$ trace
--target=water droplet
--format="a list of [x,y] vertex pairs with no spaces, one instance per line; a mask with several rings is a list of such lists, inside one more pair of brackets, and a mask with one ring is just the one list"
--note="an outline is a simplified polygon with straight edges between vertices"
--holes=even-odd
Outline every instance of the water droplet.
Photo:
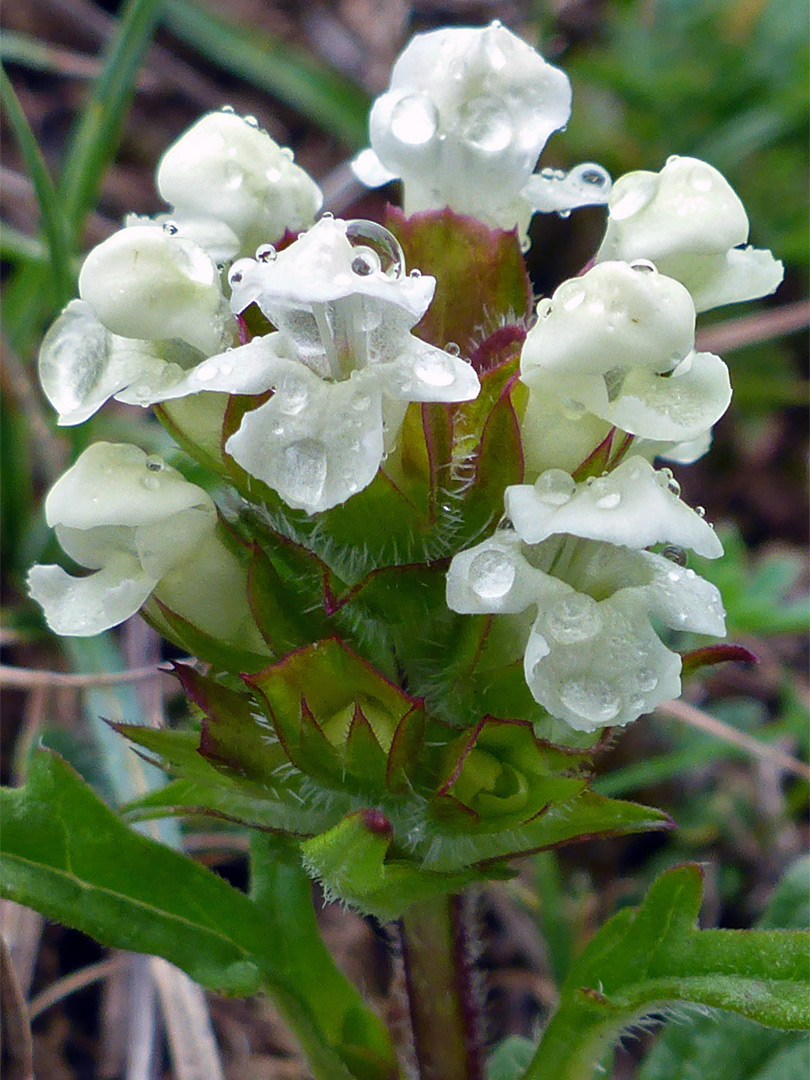
[[595,679],[591,681],[568,681],[561,687],[560,698],[564,705],[578,716],[594,724],[607,724],[619,713],[621,706],[621,699],[604,680]]
[[706,509],[702,506],[695,507],[695,512],[700,518],[704,518],[706,514]]
[[617,221],[626,219],[634,215],[647,206],[656,193],[658,182],[658,176],[637,178],[623,184],[619,182],[613,190],[613,194],[609,204],[610,217]]
[[631,269],[641,273],[654,274],[658,274],[657,267],[650,260],[642,259],[632,261],[629,265]]
[[[687,562],[687,553],[682,547],[675,545],[666,545],[661,552],[662,556],[672,562],[682,567],[686,566]],[[676,575],[676,580],[680,580],[680,575]]]
[[351,407],[359,412],[364,411],[371,405],[371,399],[368,395],[361,393],[355,393],[350,400]]
[[601,509],[608,510],[617,508],[621,501],[621,495],[617,492],[610,492],[597,499],[595,506]]
[[588,162],[579,165],[572,169],[568,175],[569,179],[575,184],[590,189],[609,189],[611,185],[611,179],[609,173],[600,165]]
[[445,346],[444,351],[451,355],[455,357],[459,356],[461,351],[459,346],[456,342],[450,341]]
[[638,670],[637,679],[637,685],[639,690],[644,693],[648,693],[656,689],[659,681],[658,678],[652,670],[648,668],[642,668]]
[[570,218],[572,211],[569,209],[561,209],[557,211],[557,216],[561,219],[566,219]]
[[517,571],[513,562],[503,551],[489,549],[475,556],[470,564],[468,572],[470,586],[479,597],[486,600],[500,599],[508,593],[514,582]]
[[159,455],[149,455],[146,459],[146,468],[153,472],[160,472],[165,466],[165,462]]
[[545,167],[541,169],[540,176],[544,179],[550,180],[555,178],[555,170],[550,167]]
[[277,257],[277,251],[273,244],[261,244],[256,250],[255,256],[258,261],[265,263],[273,262]]
[[218,368],[216,364],[210,361],[200,365],[196,370],[196,377],[199,382],[207,382],[213,379],[218,374]]
[[176,235],[179,231],[177,224],[173,221],[167,221],[162,225],[163,231],[169,235]]
[[281,472],[282,486],[298,500],[307,504],[315,504],[320,500],[326,480],[328,463],[325,445],[316,439],[306,438],[290,444],[284,448],[281,461]]
[[[380,271],[391,279],[400,279],[404,270],[404,254],[398,241],[387,229],[376,223],[359,219],[354,219],[346,222],[345,235],[352,247],[357,249],[357,254],[363,258],[376,259],[378,264],[374,272]],[[353,261],[352,268],[357,273],[363,273],[355,269]]]
[[488,154],[500,153],[510,145],[514,132],[513,126],[507,109],[497,98],[482,96],[466,103],[459,112],[459,133],[473,148]]
[[255,129],[259,129],[259,123],[258,119],[254,116],[249,114],[244,116],[244,122],[249,126]]
[[527,235],[523,235],[520,240],[520,249],[522,254],[527,254],[531,248],[532,244],[531,238]]
[[241,270],[232,270],[229,274],[229,284],[232,285],[237,284],[241,282],[243,278],[243,274]]
[[539,319],[546,319],[551,315],[554,306],[552,300],[548,298],[543,298],[537,303],[536,312]]
[[156,491],[160,490],[161,482],[157,476],[153,475],[142,477],[141,484],[147,491]]
[[392,110],[390,124],[392,135],[400,142],[409,146],[421,146],[431,141],[435,136],[438,126],[438,113],[433,103],[428,96],[419,92],[405,96],[399,100]]
[[563,413],[568,420],[580,420],[585,414],[587,410],[584,404],[569,397],[563,396],[560,400],[562,407]]
[[690,353],[674,367],[670,373],[670,378],[678,378],[690,373],[693,365],[693,353]]
[[235,108],[231,105],[223,105],[220,110],[222,113],[231,114],[235,114]]
[[707,175],[703,175],[696,171],[693,175],[691,181],[691,186],[697,191],[705,193],[711,190],[713,186],[713,182],[711,177]]
[[421,278],[422,274],[421,270],[417,269],[411,269],[409,276],[415,279]]
[[442,387],[449,386],[455,380],[455,373],[451,363],[440,354],[429,354],[419,358],[414,365],[413,372],[418,379],[432,387]]
[[550,469],[542,473],[535,482],[534,489],[539,499],[546,504],[556,506],[563,505],[569,501],[576,489],[576,483],[568,473],[560,469]]
[[299,381],[290,381],[279,388],[278,399],[279,408],[287,415],[294,416],[299,414],[309,404],[309,393],[304,383]]
[[602,618],[596,602],[591,597],[581,593],[575,593],[556,602],[549,611],[546,620],[546,626],[550,634],[560,643],[571,644],[588,640],[594,637],[602,629]]
[[586,293],[585,289],[574,281],[571,281],[559,287],[556,292],[557,301],[562,303],[563,310],[570,312],[578,308],[584,301],[586,297]]

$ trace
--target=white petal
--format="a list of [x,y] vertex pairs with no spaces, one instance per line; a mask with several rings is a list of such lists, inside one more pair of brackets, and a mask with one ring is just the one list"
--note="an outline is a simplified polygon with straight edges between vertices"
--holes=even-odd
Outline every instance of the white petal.
[[697,257],[682,278],[692,294],[698,313],[723,305],[755,299],[772,294],[778,287],[784,278],[784,265],[766,249],[749,247],[733,248],[719,261]]
[[114,333],[126,337],[150,340],[177,337],[205,352],[216,352],[223,344],[228,324],[227,308],[222,296],[217,268],[206,252],[192,242],[154,226],[135,226],[119,231],[91,251],[84,262],[79,279],[81,297],[90,303],[102,323]]
[[276,378],[289,367],[290,361],[278,356],[276,349],[280,336],[276,332],[254,339],[245,345],[232,348],[204,360],[165,388],[157,387],[151,401],[158,402],[174,399],[205,391],[252,395],[264,392],[272,386]]
[[547,599],[556,595],[568,587],[532,567],[522,554],[520,538],[514,533],[504,530],[473,548],[456,554],[452,559],[447,578],[446,598],[449,609],[462,614],[488,613],[513,614],[523,611],[541,597]]
[[238,239],[242,254],[252,253],[260,244],[279,240],[287,229],[295,232],[310,225],[321,205],[321,191],[307,173],[293,162],[291,152],[280,147],[267,133],[232,112],[220,111],[204,116],[169,147],[159,163],[157,174],[158,187],[163,198],[173,205],[177,219],[213,220],[224,222]]
[[432,401],[453,402],[473,400],[481,390],[478,377],[470,364],[459,357],[440,349],[409,335],[401,353],[396,360],[378,367],[381,383],[388,394],[401,400],[425,402]]
[[639,589],[622,590],[598,603],[572,589],[554,604],[541,607],[532,634],[539,634],[550,647],[547,655],[536,659],[528,648],[525,669],[527,681],[534,698],[553,715],[563,719],[576,730],[593,731],[603,726],[622,726],[680,693],[680,658],[664,646],[651,626]]
[[521,438],[527,478],[534,479],[539,473],[552,468],[573,472],[606,437],[612,425],[581,408],[576,409],[571,399],[566,400],[556,392],[553,382],[542,378],[536,371],[533,376],[525,411],[521,421]]
[[607,204],[611,188],[611,178],[602,166],[590,162],[577,165],[567,173],[558,174],[555,170],[545,169],[540,173],[531,176],[521,192],[535,211],[565,213],[584,206]]
[[272,486],[290,506],[313,513],[338,505],[369,484],[376,474],[383,456],[383,438],[380,391],[373,377],[358,376],[340,383],[326,383],[303,366],[290,363],[286,374],[278,381],[275,394],[268,402],[245,415],[238,431],[227,440],[225,449],[249,474]]
[[213,502],[203,489],[185,480],[180,473],[131,444],[101,443],[92,444],[57,482],[48,494],[45,505],[47,522],[50,526],[61,525],[76,529],[92,529],[98,526],[136,526],[165,521],[183,510],[197,507],[212,518],[214,514]]
[[640,552],[652,571],[654,580],[646,589],[650,614],[674,629],[685,630],[715,636],[725,636],[725,621],[722,599],[716,587],[687,568],[679,566],[660,556],[649,552]]
[[131,355],[114,349],[115,338],[98,320],[91,306],[83,300],[72,300],[49,329],[41,345],[39,356],[39,378],[46,396],[59,414],[59,425],[72,425],[84,422],[110,397],[140,375],[140,368]]
[[364,185],[370,188],[382,187],[398,177],[385,167],[371,148],[365,148],[351,161],[351,167],[354,174]]
[[529,333],[522,351],[521,366],[522,380],[531,386],[535,371],[558,374],[601,374],[634,366],[658,372],[669,371],[693,349],[695,316],[693,303],[686,289],[679,283],[642,264],[636,268],[621,262],[610,262],[597,265],[580,277],[566,281],[557,289],[550,300],[541,301],[538,307],[538,321]]
[[137,612],[154,588],[157,581],[142,570],[136,558],[120,553],[101,570],[83,578],[73,577],[56,565],[34,565],[28,573],[28,593],[42,606],[48,626],[57,634],[69,636],[92,636],[119,624]]
[[505,496],[506,511],[520,537],[527,543],[536,544],[554,534],[567,534],[637,549],[660,543],[670,543],[689,548],[712,559],[722,554],[722,545],[709,524],[687,506],[667,486],[670,474],[655,471],[650,464],[634,455],[623,462],[608,475],[575,486],[573,480],[560,470],[551,470],[541,475],[534,485],[518,485],[507,488]]

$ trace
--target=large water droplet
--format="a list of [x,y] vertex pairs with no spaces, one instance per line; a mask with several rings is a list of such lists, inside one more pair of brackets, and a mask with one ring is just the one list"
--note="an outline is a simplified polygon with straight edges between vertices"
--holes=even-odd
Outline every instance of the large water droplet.
[[159,472],[163,470],[165,466],[164,460],[159,455],[148,455],[145,463],[147,470],[154,472]]
[[620,492],[609,492],[597,499],[595,504],[598,509],[608,510],[617,508],[621,502],[621,497]]
[[610,201],[609,208],[610,217],[617,221],[623,220],[632,216],[647,206],[656,193],[658,182],[658,176],[637,178],[614,189],[613,196]]
[[557,601],[548,612],[546,626],[549,633],[560,643],[571,644],[588,640],[594,637],[602,629],[602,620],[596,601],[584,594],[577,593]]
[[560,469],[551,469],[542,473],[535,482],[534,487],[535,492],[541,501],[550,505],[559,506],[568,502],[576,490],[576,483],[568,473]]
[[281,463],[281,486],[298,500],[306,504],[315,504],[320,500],[327,477],[327,459],[326,448],[318,439],[306,438],[290,444],[284,448]]
[[471,561],[468,572],[470,586],[479,597],[486,600],[499,599],[508,593],[515,579],[516,569],[512,560],[503,552],[491,549],[480,553]]
[[575,167],[568,174],[569,181],[574,185],[588,191],[598,191],[605,193],[610,189],[612,181],[609,173],[600,165],[588,161]]
[[461,136],[474,148],[488,154],[500,153],[510,145],[514,132],[510,117],[505,105],[495,98],[483,96],[466,103],[459,112],[459,131]]
[[438,126],[438,113],[433,103],[428,96],[419,92],[402,97],[392,109],[390,125],[392,134],[399,142],[411,146],[421,146],[431,141],[435,136]]
[[432,387],[447,387],[455,380],[455,374],[451,362],[440,355],[431,354],[417,359],[413,369],[414,373],[418,379]]
[[[666,545],[662,550],[661,554],[664,558],[682,567],[686,566],[687,562],[687,554],[684,548],[676,545]],[[680,580],[680,575],[676,575],[676,580]]]
[[279,407],[284,414],[294,416],[302,412],[309,402],[309,393],[304,383],[299,381],[290,381],[281,388],[278,397]]
[[561,701],[578,716],[594,724],[607,724],[619,713],[621,706],[621,699],[605,680],[598,680],[580,681],[573,680],[565,683],[560,692]]
[[380,270],[380,260],[378,255],[371,248],[366,248],[358,251],[352,261],[351,266],[352,271],[359,276],[368,276],[377,272]]
[[277,257],[277,251],[273,244],[261,244],[256,250],[255,256],[258,261],[265,263],[273,262]]
[[[369,261],[368,265],[374,268],[363,272],[368,273],[380,271],[391,279],[399,279],[404,271],[404,256],[401,246],[393,234],[377,223],[359,219],[347,221],[345,234],[351,246],[357,250],[357,256]],[[352,268],[355,273],[361,273],[352,262]]]

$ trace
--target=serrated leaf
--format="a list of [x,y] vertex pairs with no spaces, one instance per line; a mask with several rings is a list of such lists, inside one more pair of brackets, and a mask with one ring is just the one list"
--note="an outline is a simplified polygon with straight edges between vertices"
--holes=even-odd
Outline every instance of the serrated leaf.
[[[236,994],[254,993],[262,983],[270,989],[302,1043],[318,1076],[331,1080],[350,1080],[351,1075],[340,1058],[353,1052],[342,1045],[342,1026],[348,1015],[362,1008],[356,993],[334,966],[325,949],[310,957],[309,979],[320,979],[333,987],[328,1008],[315,1013],[288,942],[289,929],[210,871],[157,842],[128,829],[59,756],[41,749],[32,756],[27,785],[0,791],[3,819],[0,889],[3,895],[93,936],[109,946],[164,956],[209,989]],[[394,1063],[378,1059],[369,1063],[366,1077],[387,1080]],[[378,1044],[386,1038],[378,1025]],[[287,923],[295,916],[284,912]]]
[[725,1008],[751,1020],[787,1029],[810,1028],[810,1003],[807,956],[809,934],[797,931],[738,931],[697,929],[696,919],[700,901],[702,877],[698,866],[682,866],[665,872],[653,885],[637,912],[622,910],[604,926],[574,964],[563,987],[559,1009],[550,1022],[526,1074],[526,1080],[537,1080],[550,1074],[561,1079],[592,1076],[602,1053],[621,1031],[648,1012],[662,1009],[674,1001]]

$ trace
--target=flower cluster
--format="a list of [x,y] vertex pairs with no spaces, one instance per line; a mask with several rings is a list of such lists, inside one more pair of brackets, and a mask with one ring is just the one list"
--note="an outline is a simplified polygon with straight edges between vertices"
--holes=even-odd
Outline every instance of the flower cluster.
[[[532,214],[607,202],[607,229],[592,266],[542,300],[523,344],[500,361],[521,380],[515,396],[524,482],[505,485],[502,525],[472,548],[452,547],[445,602],[454,613],[510,619],[525,645],[524,678],[539,709],[581,731],[626,723],[680,692],[680,657],[662,637],[667,629],[717,635],[725,631],[718,592],[686,567],[684,549],[717,558],[722,549],[710,525],[682,502],[671,471],[652,467],[658,455],[685,464],[703,454],[731,396],[728,368],[718,356],[695,350],[696,311],[773,292],[783,271],[770,253],[747,247],[748,221],[737,195],[711,165],[689,158],[670,158],[660,173],[632,172],[613,185],[602,167],[588,162],[564,174],[533,170],[548,138],[569,120],[572,93],[567,77],[498,23],[483,29],[441,30],[415,37],[394,67],[389,88],[371,109],[370,143],[354,167],[371,184],[402,178],[406,212],[444,224],[466,214],[520,247]],[[272,489],[288,508],[319,516],[369,488],[415,412],[445,405],[447,422],[479,394],[479,374],[454,343],[423,329],[438,281],[407,262],[396,236],[375,222],[321,217],[319,188],[254,121],[225,110],[202,118],[165,153],[157,172],[158,188],[172,211],[155,219],[135,219],[87,255],[79,280],[80,295],[60,315],[42,343],[41,382],[63,425],[83,423],[110,398],[143,406],[214,394],[240,398],[233,422],[205,435],[223,461]],[[56,566],[34,566],[29,585],[53,629],[64,634],[95,634],[136,612],[150,596],[212,635],[262,651],[242,564],[224,541],[213,501],[203,490],[135,447],[95,444],[53,488],[45,512],[65,552],[93,574],[75,579]],[[455,476],[452,444],[425,434],[423,446],[398,463],[404,492],[410,475]],[[430,491],[426,520],[447,512],[447,537],[456,536],[458,511]],[[463,414],[481,438],[490,401]],[[465,340],[489,320],[486,296]],[[460,297],[444,295],[442,304],[461,307]]]

